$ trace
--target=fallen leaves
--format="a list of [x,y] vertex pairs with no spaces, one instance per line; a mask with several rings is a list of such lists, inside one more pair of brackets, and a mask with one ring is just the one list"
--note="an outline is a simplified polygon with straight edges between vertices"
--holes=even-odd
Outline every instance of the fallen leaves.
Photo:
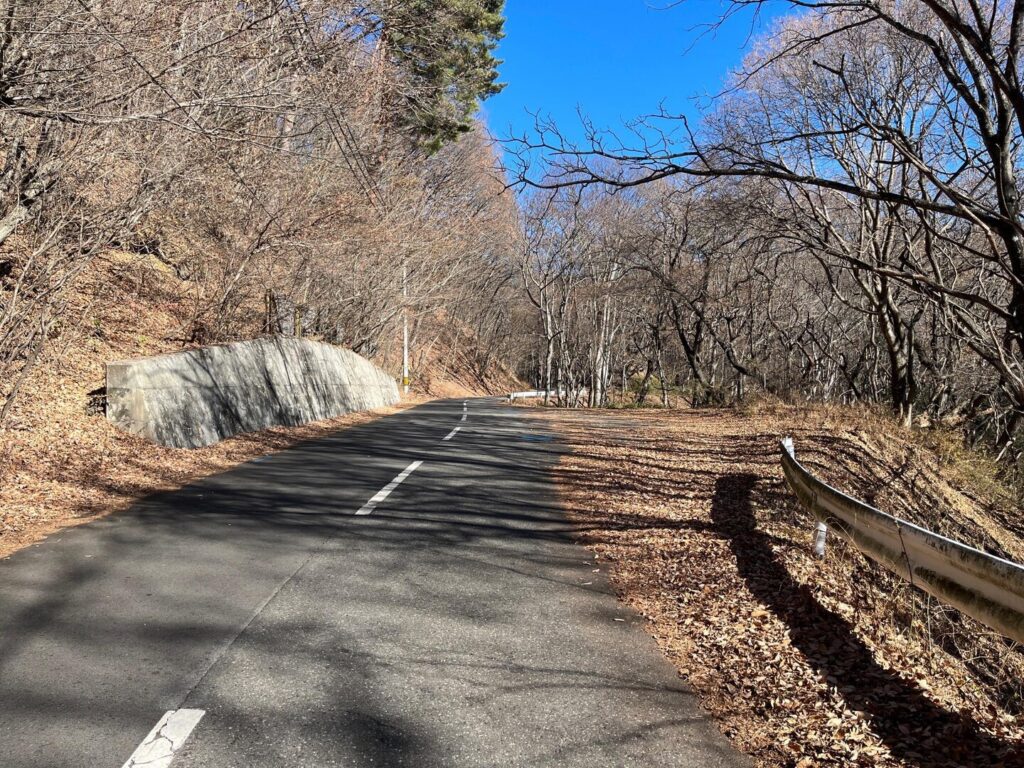
[[[575,450],[563,458],[558,472],[565,503],[581,529],[580,536],[611,568],[611,577],[622,598],[648,619],[650,631],[737,745],[763,766],[915,766],[922,768],[1024,765],[1024,724],[1020,716],[1024,655],[955,613],[942,610],[832,538],[823,561],[810,555],[811,520],[800,511],[780,478],[776,442],[782,428],[791,429],[771,416],[751,417],[728,411],[628,412],[545,411]],[[915,473],[906,473],[905,451],[897,445],[888,457],[865,429],[844,431],[804,419],[795,434],[802,457],[841,487],[874,496],[876,503],[963,537],[995,537],[1007,550],[1024,551],[1024,538],[950,487],[921,451],[914,452]],[[925,482],[935,491],[922,510],[913,503]],[[897,474],[901,467],[918,489],[915,497]]]

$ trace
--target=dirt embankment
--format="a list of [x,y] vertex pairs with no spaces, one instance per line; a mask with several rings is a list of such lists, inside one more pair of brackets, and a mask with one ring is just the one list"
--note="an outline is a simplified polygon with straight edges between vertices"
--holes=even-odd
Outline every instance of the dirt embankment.
[[812,519],[800,509],[784,484],[778,460],[778,438],[791,433],[802,461],[833,484],[894,513],[995,552],[1024,561],[1024,528],[1007,504],[957,487],[958,472],[900,431],[837,411],[776,410],[747,416],[733,411],[542,412],[555,422],[572,447],[559,468],[563,494],[584,540],[609,567],[620,597],[647,616],[651,633],[719,720],[723,731],[761,766],[919,766],[1024,766],[1024,654],[971,620],[940,605],[886,573],[833,536],[823,561],[811,555]]
[[502,360],[482,349],[483,345],[471,330],[454,319],[446,312],[440,310],[417,320],[411,360],[413,387],[425,394],[438,398],[452,398],[487,395],[506,395],[525,386]]

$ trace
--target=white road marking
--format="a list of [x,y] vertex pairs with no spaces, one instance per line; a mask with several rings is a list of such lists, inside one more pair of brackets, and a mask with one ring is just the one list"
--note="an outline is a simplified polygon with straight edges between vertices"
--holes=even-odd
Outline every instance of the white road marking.
[[367,515],[371,514],[376,506],[385,500],[392,491],[423,463],[422,461],[414,461],[404,470],[376,494],[354,514],[359,515]]
[[206,712],[198,709],[179,709],[166,712],[161,719],[125,763],[122,768],[167,768],[171,763],[177,751],[182,747],[189,736]]
[[447,436],[442,439],[442,441],[449,441],[461,430],[461,426],[456,426]]

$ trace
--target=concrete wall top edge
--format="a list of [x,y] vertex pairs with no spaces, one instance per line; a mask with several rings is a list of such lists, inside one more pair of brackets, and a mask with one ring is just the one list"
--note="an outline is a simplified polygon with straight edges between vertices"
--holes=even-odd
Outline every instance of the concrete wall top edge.
[[115,361],[107,365],[107,390],[128,388],[154,390],[180,387],[219,388],[250,385],[259,379],[272,388],[287,387],[312,376],[322,380],[329,370],[331,379],[343,376],[346,369],[360,369],[362,376],[391,378],[374,364],[351,350],[316,341],[286,337],[264,337],[159,355]]
[[351,349],[312,339],[270,335],[230,342],[223,342],[204,346],[185,348],[179,351],[163,353],[149,356],[142,356],[111,361],[106,364],[108,368],[135,365],[143,362],[148,363],[167,358],[173,358],[183,354],[210,352],[217,350],[228,349],[242,345],[254,345],[267,344],[271,345],[292,344],[301,346],[314,345],[333,351],[346,352],[361,357]]

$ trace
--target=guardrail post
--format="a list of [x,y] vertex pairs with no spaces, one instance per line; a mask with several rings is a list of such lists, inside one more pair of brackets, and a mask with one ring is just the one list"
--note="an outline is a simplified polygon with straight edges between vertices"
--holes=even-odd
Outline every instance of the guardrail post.
[[[823,522],[818,522],[815,529],[813,541],[813,550],[815,555],[819,557],[824,557],[827,532],[827,525]],[[794,442],[792,438],[787,436],[781,442],[783,448],[791,457],[795,458],[795,453]]]
[[819,557],[823,557],[825,552],[825,547],[827,531],[827,525],[823,522],[818,522],[816,528],[814,540],[814,554]]

